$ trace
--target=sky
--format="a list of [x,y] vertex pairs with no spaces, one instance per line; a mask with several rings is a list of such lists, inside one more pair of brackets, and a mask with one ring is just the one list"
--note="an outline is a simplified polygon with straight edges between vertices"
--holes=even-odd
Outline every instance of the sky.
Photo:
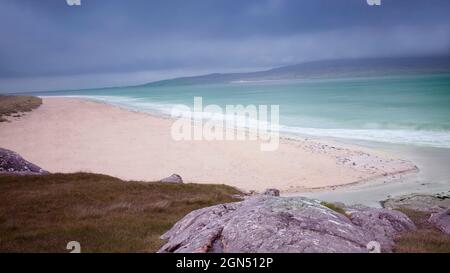
[[166,0],[81,0],[81,6],[68,6],[65,0],[0,0],[0,92],[73,89],[140,84],[162,79],[217,72],[238,72],[259,70],[316,60],[350,58],[443,55],[450,55],[450,0],[381,0],[381,6],[369,6],[365,0]]

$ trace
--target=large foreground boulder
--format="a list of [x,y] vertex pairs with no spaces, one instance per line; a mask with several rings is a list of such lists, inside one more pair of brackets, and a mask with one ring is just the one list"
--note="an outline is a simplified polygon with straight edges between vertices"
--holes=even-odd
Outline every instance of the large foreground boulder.
[[23,158],[18,154],[12,151],[6,149],[0,148],[0,174],[26,175],[35,174],[44,174],[48,172],[39,167],[34,164],[29,162]]
[[374,241],[380,244],[381,250],[387,252],[392,251],[394,237],[402,232],[416,229],[414,223],[406,216],[400,212],[386,209],[376,209],[364,207],[354,207],[346,209],[346,214],[339,213],[323,205],[320,201],[299,197],[285,197],[260,196],[249,198],[241,202],[218,205],[197,210],[188,214],[160,238],[169,240],[158,252],[295,252],[299,253],[316,252],[368,252],[367,244]]

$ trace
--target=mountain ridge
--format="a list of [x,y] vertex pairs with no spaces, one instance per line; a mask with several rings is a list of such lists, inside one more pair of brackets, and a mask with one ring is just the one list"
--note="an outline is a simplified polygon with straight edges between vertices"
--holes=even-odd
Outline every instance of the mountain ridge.
[[195,76],[181,77],[151,82],[141,86],[191,85],[255,81],[278,80],[312,79],[319,78],[348,77],[354,77],[377,76],[406,74],[427,73],[441,73],[450,72],[450,55],[448,56],[418,57],[376,58],[352,59],[340,59],[313,61],[279,67],[261,71],[237,73],[213,73]]

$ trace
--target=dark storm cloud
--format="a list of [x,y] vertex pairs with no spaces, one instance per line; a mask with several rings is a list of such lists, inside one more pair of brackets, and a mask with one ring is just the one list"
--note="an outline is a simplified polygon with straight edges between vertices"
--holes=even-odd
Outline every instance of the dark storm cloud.
[[194,71],[204,70],[219,71],[248,68],[265,68],[310,60],[351,57],[448,54],[450,47],[450,0],[383,0],[380,7],[369,7],[365,0],[252,0],[231,1],[227,0],[170,0],[160,1],[138,0],[82,0],[82,7],[68,7],[64,0],[0,0],[0,78],[40,77],[95,74],[124,73],[179,70]]

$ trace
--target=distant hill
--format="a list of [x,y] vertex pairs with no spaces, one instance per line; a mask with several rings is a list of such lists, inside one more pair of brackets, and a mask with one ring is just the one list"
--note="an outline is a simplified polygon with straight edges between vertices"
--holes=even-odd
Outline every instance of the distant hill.
[[217,73],[197,76],[176,78],[172,79],[153,82],[145,85],[147,86],[187,85],[223,83],[244,81],[258,81],[273,80],[296,79],[325,78],[354,77],[410,74],[419,73],[439,73],[450,72],[450,56],[445,56],[441,57],[430,57],[396,58],[350,59],[330,60],[309,62],[262,71],[242,73]]

